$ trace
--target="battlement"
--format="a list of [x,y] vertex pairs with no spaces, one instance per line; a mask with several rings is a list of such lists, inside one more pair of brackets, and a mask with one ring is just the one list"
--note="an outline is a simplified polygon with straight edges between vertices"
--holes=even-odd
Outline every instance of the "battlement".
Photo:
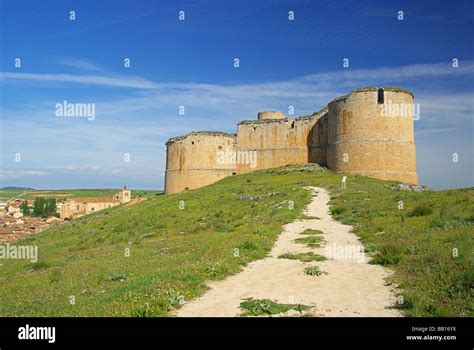
[[168,144],[183,140],[188,138],[192,136],[202,136],[202,135],[206,136],[210,136],[231,137],[236,137],[236,134],[232,134],[218,131],[193,131],[189,133],[181,136],[173,137],[167,140],[165,144],[168,145]]

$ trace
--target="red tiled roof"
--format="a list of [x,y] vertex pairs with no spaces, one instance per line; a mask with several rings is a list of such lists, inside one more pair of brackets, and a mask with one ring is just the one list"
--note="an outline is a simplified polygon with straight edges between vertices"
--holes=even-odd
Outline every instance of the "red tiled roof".
[[9,227],[0,227],[0,234],[11,234],[13,233],[13,229]]

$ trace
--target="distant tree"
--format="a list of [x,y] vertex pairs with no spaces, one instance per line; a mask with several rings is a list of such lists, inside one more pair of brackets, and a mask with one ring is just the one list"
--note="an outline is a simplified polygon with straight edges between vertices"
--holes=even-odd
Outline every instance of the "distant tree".
[[30,211],[27,200],[25,200],[25,202],[24,200],[20,206],[20,209],[24,216],[25,215],[30,215]]
[[54,198],[50,198],[48,201],[48,202],[45,209],[44,215],[47,216],[53,215],[56,211],[56,199]]
[[39,216],[40,208],[39,209],[40,203],[40,198],[36,197],[33,204],[33,210],[32,212],[34,216]]
[[36,216],[44,216],[45,210],[45,199],[40,197],[36,197],[34,201],[33,210],[33,215]]
[[56,206],[57,202],[56,203],[56,198],[48,198],[36,197],[34,201],[33,208],[33,215],[46,218],[47,217],[55,214],[57,210]]
[[52,201],[52,213],[56,213],[57,209],[57,203],[56,198],[53,198]]

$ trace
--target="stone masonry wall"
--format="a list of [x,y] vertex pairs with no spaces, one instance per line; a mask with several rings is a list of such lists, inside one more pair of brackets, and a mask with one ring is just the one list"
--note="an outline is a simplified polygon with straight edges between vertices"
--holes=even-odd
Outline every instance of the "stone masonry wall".
[[257,170],[278,167],[293,164],[309,163],[308,136],[316,120],[310,117],[307,117],[294,120],[286,119],[265,120],[243,121],[238,124],[236,148],[237,152],[256,152],[256,166],[253,167],[249,164],[237,164],[237,173],[245,173]]
[[168,194],[182,191],[186,189],[193,189],[205,186],[213,183],[236,172],[235,165],[223,158],[218,160],[219,155],[234,151],[235,135],[217,132],[194,132],[187,135],[168,140],[167,145],[167,159],[165,179],[165,193]]

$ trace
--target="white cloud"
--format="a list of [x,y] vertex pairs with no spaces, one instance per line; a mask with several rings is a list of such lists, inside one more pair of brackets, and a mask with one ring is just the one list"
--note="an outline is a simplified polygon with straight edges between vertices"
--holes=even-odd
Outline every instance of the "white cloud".
[[420,94],[416,101],[420,106],[421,115],[420,120],[423,126],[433,128],[433,127],[442,128],[451,127],[449,128],[457,127],[472,126],[474,106],[474,94],[469,92],[454,92],[449,93],[432,93],[430,94],[426,93]]
[[59,59],[58,62],[59,63],[67,67],[77,68],[78,69],[84,70],[97,71],[101,69],[96,65],[86,60],[73,58],[62,58],[64,59]]
[[158,85],[145,79],[134,77],[108,77],[96,75],[84,75],[62,74],[52,74],[30,73],[0,72],[0,80],[26,80],[46,82],[74,83],[78,84],[95,85],[124,88],[147,89],[153,89],[158,87]]
[[[47,82],[55,82],[97,85],[122,88],[147,89],[153,89],[171,91],[214,91],[218,90],[222,92],[229,91],[238,96],[243,93],[247,95],[257,91],[262,95],[271,96],[280,96],[284,93],[293,96],[305,97],[314,92],[314,84],[324,86],[341,82],[352,85],[369,81],[400,81],[409,79],[425,77],[460,76],[474,75],[474,60],[461,61],[458,68],[452,68],[451,62],[409,65],[394,67],[383,67],[372,69],[344,70],[308,75],[288,81],[269,83],[241,84],[231,85],[188,83],[159,83],[135,76],[110,76],[88,75],[58,74],[25,73],[15,72],[0,72],[0,79],[7,80],[29,80]],[[290,89],[295,86],[304,88],[296,90]]]
[[[242,84],[217,84],[154,82],[141,77],[61,74],[45,74],[10,72],[0,72],[0,80],[9,81],[30,81],[92,85],[137,90],[125,98],[114,98],[97,103],[97,116],[116,116],[120,114],[149,110],[158,115],[174,115],[180,105],[184,105],[189,111],[194,111],[194,119],[212,119],[215,123],[217,118],[225,117],[226,122],[232,114],[232,122],[242,119],[254,118],[258,111],[266,109],[279,109],[286,110],[290,104],[296,107],[296,114],[306,114],[323,108],[330,100],[349,91],[353,88],[366,85],[383,85],[409,81],[421,82],[430,81],[434,78],[469,77],[474,75],[474,61],[461,61],[459,68],[453,68],[449,61],[442,63],[405,65],[405,66],[355,70],[343,70],[309,75],[286,81],[248,83]],[[415,90],[416,102],[422,102],[425,114],[437,113],[441,110],[452,115],[453,109],[460,112],[472,109],[472,105],[467,105],[472,96],[466,93],[461,96],[438,95],[441,99],[428,89],[422,89],[424,95],[419,97]],[[190,119],[183,119],[182,123],[187,123]],[[197,115],[198,111],[206,114]]]
[[32,176],[44,176],[49,175],[49,173],[43,170],[31,169],[0,169],[0,178],[5,179],[14,179]]
[[469,60],[465,61],[461,61],[458,68],[454,68],[450,61],[442,63],[422,64],[416,64],[397,67],[384,67],[371,69],[349,70],[345,70],[334,72],[313,74],[305,77],[304,80],[313,81],[321,84],[326,83],[344,82],[357,85],[359,83],[363,83],[369,81],[375,81],[380,82],[389,81],[393,82],[402,81],[415,78],[440,77],[451,76],[467,76],[474,75],[474,61]]

